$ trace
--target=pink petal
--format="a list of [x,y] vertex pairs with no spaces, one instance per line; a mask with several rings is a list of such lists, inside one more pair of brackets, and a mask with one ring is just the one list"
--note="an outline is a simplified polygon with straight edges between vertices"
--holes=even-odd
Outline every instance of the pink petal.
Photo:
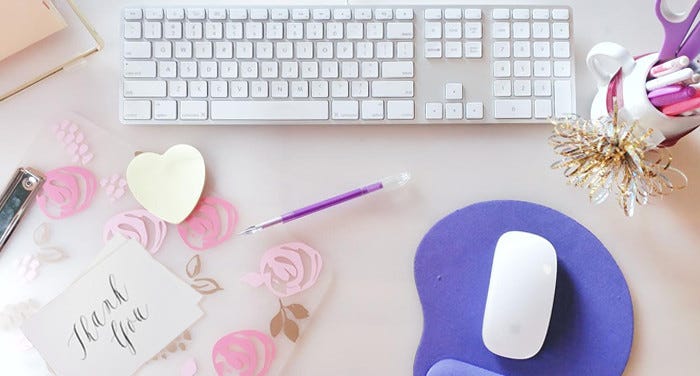
[[[88,150],[88,146],[85,144],[81,144],[78,151],[81,155],[85,154]],[[79,143],[81,142],[79,141],[75,140]]]
[[56,132],[56,138],[59,140],[63,140],[65,136],[65,132],[63,131],[60,131]]
[[84,134],[82,132],[78,132],[76,135],[76,142],[80,144],[81,143],[84,141]]
[[107,194],[111,195],[114,191],[115,187],[112,185],[110,185],[106,187],[106,190]]
[[63,141],[65,145],[66,144],[72,143],[75,139],[75,138],[73,134],[68,134],[64,137]]
[[123,188],[118,188],[114,190],[114,197],[117,198],[121,198],[124,194],[125,192]]
[[78,130],[78,126],[75,123],[71,123],[69,128],[70,132],[75,132]]
[[82,163],[85,164],[89,163],[93,158],[95,156],[92,153],[88,153],[84,155],[82,159]]
[[37,270],[29,270],[24,276],[25,281],[29,282],[35,280],[38,275],[38,274]]
[[108,184],[108,180],[106,178],[102,178],[100,181],[100,185],[103,187],[104,187]]
[[67,150],[71,153],[75,154],[78,148],[78,145],[73,142],[67,146]]

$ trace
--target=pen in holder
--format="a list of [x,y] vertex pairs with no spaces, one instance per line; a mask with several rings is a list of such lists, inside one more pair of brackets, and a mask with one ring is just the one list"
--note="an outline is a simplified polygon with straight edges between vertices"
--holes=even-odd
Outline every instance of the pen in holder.
[[651,128],[659,132],[653,140],[660,147],[672,146],[681,138],[696,128],[700,123],[700,116],[689,116],[677,117],[667,116],[656,108],[649,100],[645,86],[651,69],[658,61],[658,52],[634,58],[625,47],[609,42],[604,42],[596,45],[592,48],[587,57],[586,62],[596,81],[598,91],[591,106],[590,119],[597,119],[603,116],[613,115],[615,98],[620,110],[618,116],[623,120],[630,122],[638,121],[642,128]]

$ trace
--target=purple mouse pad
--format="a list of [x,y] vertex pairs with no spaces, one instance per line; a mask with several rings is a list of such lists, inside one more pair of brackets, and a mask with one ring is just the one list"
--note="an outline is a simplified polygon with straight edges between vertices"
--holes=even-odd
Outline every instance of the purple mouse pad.
[[[509,376],[550,375],[601,376],[622,374],[629,356],[633,337],[633,313],[630,295],[626,282],[616,263],[603,245],[592,233],[572,219],[552,209],[532,203],[517,201],[491,201],[475,204],[454,212],[438,222],[427,234],[419,245],[415,259],[415,277],[424,315],[424,330],[414,361],[414,376],[425,376],[433,365],[444,359],[453,359],[500,374]],[[530,232],[548,239],[557,251],[558,267],[553,311],[546,339],[540,352],[532,358],[525,360],[512,360],[495,355],[484,346],[481,334],[483,317],[490,276],[493,254],[497,240],[505,232],[514,230]]]

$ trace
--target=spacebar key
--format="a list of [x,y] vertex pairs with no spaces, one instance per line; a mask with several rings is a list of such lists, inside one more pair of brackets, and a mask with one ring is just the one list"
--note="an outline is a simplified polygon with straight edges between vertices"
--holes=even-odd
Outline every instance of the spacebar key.
[[329,108],[328,101],[211,101],[211,120],[328,120],[329,116]]
[[530,119],[532,116],[532,102],[529,100],[494,100],[494,117],[497,119]]

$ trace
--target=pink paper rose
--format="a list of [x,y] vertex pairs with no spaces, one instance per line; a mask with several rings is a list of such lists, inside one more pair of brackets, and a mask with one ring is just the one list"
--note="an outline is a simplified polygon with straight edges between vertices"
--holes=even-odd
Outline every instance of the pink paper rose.
[[206,197],[201,200],[187,219],[178,225],[178,232],[185,243],[191,248],[195,250],[205,250],[216,246],[227,240],[232,236],[234,227],[237,222],[237,214],[233,205],[226,201],[215,197]]
[[268,372],[275,355],[275,347],[271,338],[263,333],[252,330],[246,330],[228,334],[217,341],[212,350],[212,360],[218,376],[228,375],[249,376],[265,376]]
[[127,238],[133,239],[137,241],[152,254],[158,252],[164,240],[167,233],[167,226],[165,222],[144,209],[139,209],[118,214],[108,220],[105,226],[103,234],[104,240],[108,241],[117,233]]
[[316,283],[322,269],[322,259],[318,251],[303,243],[296,242],[283,244],[266,251],[261,260],[259,273],[252,273],[243,277],[243,281],[255,287],[265,284],[272,293],[281,298],[288,297],[310,288]]
[[46,179],[37,197],[37,202],[42,211],[49,217],[55,219],[60,219],[68,217],[85,210],[91,203],[97,187],[97,181],[94,175],[88,170],[81,167],[70,166],[52,170],[46,173]]

